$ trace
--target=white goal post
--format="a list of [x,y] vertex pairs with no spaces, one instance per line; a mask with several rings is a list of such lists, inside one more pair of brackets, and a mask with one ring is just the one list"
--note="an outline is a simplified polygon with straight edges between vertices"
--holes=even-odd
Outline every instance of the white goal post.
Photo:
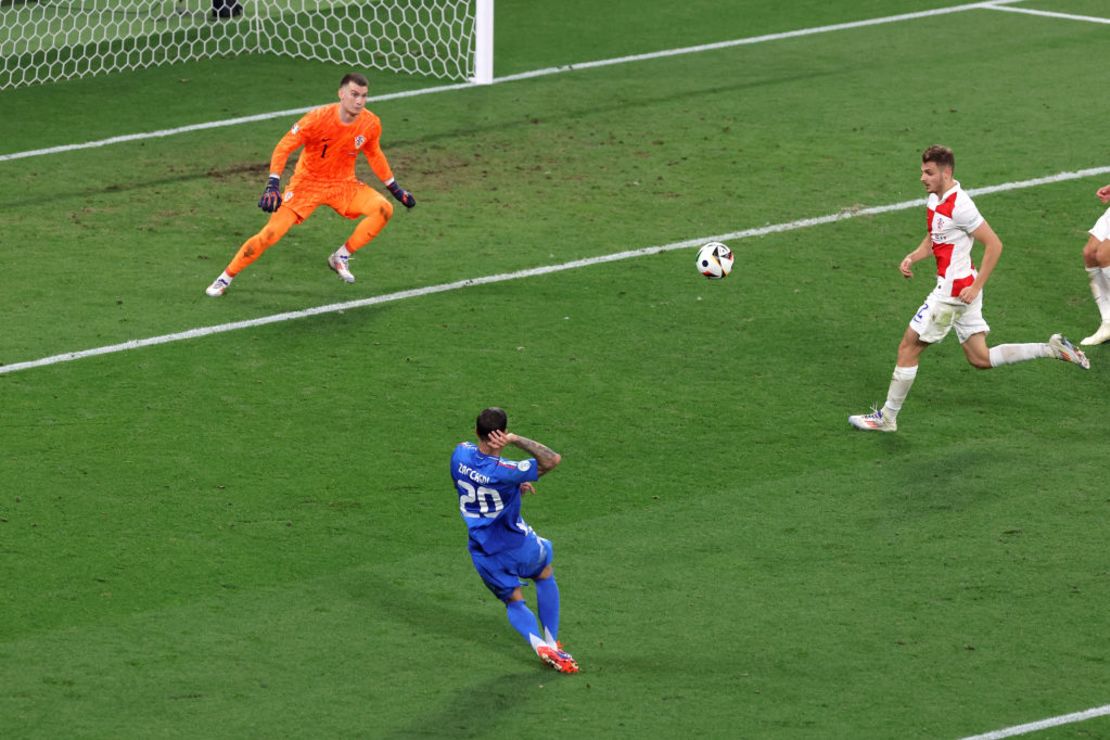
[[493,0],[0,0],[0,90],[37,84],[217,57],[245,54],[268,54],[332,63],[356,70],[376,69],[485,84],[493,81]]

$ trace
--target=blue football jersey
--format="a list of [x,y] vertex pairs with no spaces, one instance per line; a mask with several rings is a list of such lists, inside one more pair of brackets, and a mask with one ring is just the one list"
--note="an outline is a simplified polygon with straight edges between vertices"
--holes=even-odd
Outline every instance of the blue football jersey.
[[488,456],[481,453],[476,445],[470,442],[462,442],[456,447],[451,459],[451,473],[459,498],[460,514],[468,528],[471,550],[491,555],[521,546],[533,531],[521,517],[520,484],[537,480],[539,472],[535,458],[518,461],[507,460],[497,456]]

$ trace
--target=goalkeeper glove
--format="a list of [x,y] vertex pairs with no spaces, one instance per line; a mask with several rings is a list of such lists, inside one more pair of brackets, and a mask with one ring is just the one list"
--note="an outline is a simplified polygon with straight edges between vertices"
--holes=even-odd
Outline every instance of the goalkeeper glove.
[[407,208],[411,208],[415,206],[416,202],[414,196],[408,191],[401,188],[395,181],[388,183],[387,187],[393,197],[401,203]]
[[276,176],[271,175],[268,180],[265,190],[258,203],[258,207],[265,212],[272,213],[278,210],[282,202],[282,197],[280,191],[280,178]]

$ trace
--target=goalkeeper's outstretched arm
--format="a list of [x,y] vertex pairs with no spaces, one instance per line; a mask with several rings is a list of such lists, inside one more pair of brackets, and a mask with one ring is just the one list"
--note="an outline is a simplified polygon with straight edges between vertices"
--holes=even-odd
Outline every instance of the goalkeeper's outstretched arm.
[[388,161],[380,147],[379,139],[376,135],[368,144],[364,151],[371,168],[387,188],[393,197],[407,208],[413,208],[416,203],[414,196],[398,184],[395,179]]
[[300,121],[280,139],[273,152],[270,163],[270,174],[263,194],[258,203],[259,208],[266,212],[271,213],[276,212],[282,203],[280,179],[289,156],[304,144],[301,123]]

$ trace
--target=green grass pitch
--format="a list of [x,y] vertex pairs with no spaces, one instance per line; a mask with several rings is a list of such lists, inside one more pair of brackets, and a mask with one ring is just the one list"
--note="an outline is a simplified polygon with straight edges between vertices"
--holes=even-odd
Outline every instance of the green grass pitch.
[[[0,737],[536,737],[955,738],[1107,704],[1110,504],[1104,464],[1110,351],[1094,348],[1090,372],[1046,360],[981,373],[968,367],[953,337],[927,352],[894,436],[853,433],[845,418],[883,400],[902,329],[931,286],[926,263],[906,282],[896,264],[922,237],[922,208],[732,241],[737,263],[730,279],[712,284],[695,274],[692,248],[0,375]],[[1104,77],[1105,25],[977,10],[376,103],[396,176],[419,200],[351,263],[359,282],[344,286],[323,262],[354,225],[322,210],[244,272],[220,301],[202,291],[265,218],[255,207],[273,145],[295,117],[0,163],[0,363],[8,364],[135,339],[922,197],[917,156],[931,142],[955,148],[958,178],[970,189],[1107,165],[1105,110],[1091,102]],[[0,93],[0,154],[328,102],[344,69],[246,56]],[[524,504],[525,519],[555,544],[565,642],[584,669],[573,677],[543,669],[471,568],[446,464],[479,409],[502,404],[513,428],[562,452],[565,461]],[[939,0],[550,3],[497,2],[497,75],[946,6]],[[977,197],[1006,248],[984,297],[992,344],[1084,336],[1098,325],[1079,251],[1102,207],[1093,195],[1104,175]],[[1029,0],[1020,6],[1110,17],[1098,0]],[[1045,739],[1110,736],[1106,717],[1041,733]],[[372,96],[441,83],[375,74]]]

